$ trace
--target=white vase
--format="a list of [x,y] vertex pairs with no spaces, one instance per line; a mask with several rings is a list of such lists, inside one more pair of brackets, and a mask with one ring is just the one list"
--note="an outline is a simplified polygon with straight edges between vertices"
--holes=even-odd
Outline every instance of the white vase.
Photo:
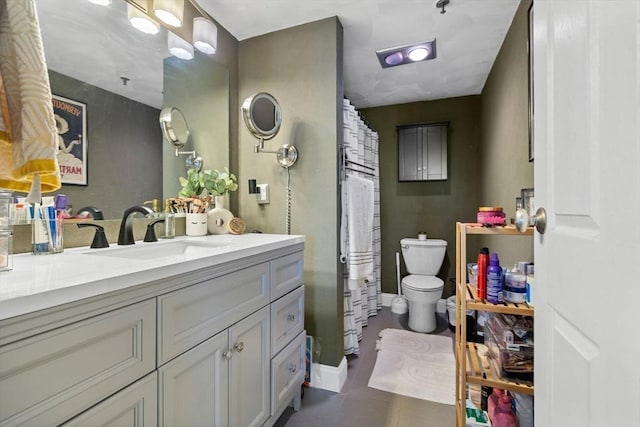
[[207,213],[186,213],[185,219],[186,221],[186,236],[203,236],[207,234],[207,226],[208,218]]
[[229,233],[228,225],[234,216],[230,211],[224,208],[224,196],[214,196],[215,208],[211,209],[208,213],[207,227],[210,234],[224,234]]

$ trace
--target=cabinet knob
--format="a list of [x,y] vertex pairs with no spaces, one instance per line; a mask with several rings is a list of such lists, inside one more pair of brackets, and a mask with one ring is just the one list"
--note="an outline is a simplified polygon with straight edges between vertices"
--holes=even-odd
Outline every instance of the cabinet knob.
[[227,350],[223,352],[222,357],[227,361],[231,359],[233,355],[232,352],[233,351]]
[[296,314],[292,312],[288,314],[286,319],[288,320],[286,321],[294,321],[296,317],[295,315]]
[[295,364],[291,364],[288,369],[291,373],[295,373],[297,370],[297,366]]
[[237,352],[242,352],[244,348],[244,344],[242,341],[237,343],[233,346],[233,350]]

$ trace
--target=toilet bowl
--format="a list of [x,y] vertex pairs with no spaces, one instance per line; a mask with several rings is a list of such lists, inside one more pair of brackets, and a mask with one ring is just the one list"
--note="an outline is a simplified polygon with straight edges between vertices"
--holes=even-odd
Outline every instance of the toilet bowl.
[[446,250],[447,241],[437,239],[428,239],[424,240],[407,238],[401,240],[401,248],[406,267],[409,274],[403,278],[401,284],[402,290],[409,303],[409,327],[416,332],[429,333],[436,329],[436,310],[437,302],[441,298],[444,285],[443,281],[436,276],[442,264]]

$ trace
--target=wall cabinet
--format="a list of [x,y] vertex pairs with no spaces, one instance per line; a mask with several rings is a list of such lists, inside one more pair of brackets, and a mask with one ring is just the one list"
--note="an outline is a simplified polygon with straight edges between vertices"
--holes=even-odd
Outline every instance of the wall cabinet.
[[[22,338],[0,346],[0,426],[26,425],[205,426],[259,427],[272,425],[289,404],[299,408],[305,360],[303,252],[299,249],[278,251],[270,257],[262,256],[252,263],[250,258],[226,269],[212,268],[198,272],[199,281],[180,284],[176,277],[167,278],[167,283],[140,284],[152,290],[149,296],[134,303],[128,302],[115,306],[107,297],[105,305],[78,318],[74,307],[54,308],[45,315],[55,318],[50,329],[29,334],[29,328],[17,331]],[[0,336],[4,335],[3,325],[0,321]],[[129,299],[120,294],[122,302]]]
[[[483,367],[476,343],[467,343],[466,321],[457,322],[455,334],[456,376],[456,411],[457,427],[466,427],[466,409],[467,384],[486,385],[492,387],[533,395],[534,391],[533,383],[529,381],[517,380],[509,380],[501,377],[492,364],[487,368]],[[470,286],[466,281],[467,235],[533,236],[533,228],[527,229],[525,233],[520,233],[514,226],[500,227],[483,227],[478,224],[456,223],[456,319],[466,319],[467,310],[476,310],[530,316],[534,316],[534,308],[525,303],[519,304],[506,302],[497,304],[491,303],[484,299],[478,298],[475,287]]]
[[406,126],[398,127],[399,163],[399,181],[414,181],[447,180],[447,122],[415,126]]

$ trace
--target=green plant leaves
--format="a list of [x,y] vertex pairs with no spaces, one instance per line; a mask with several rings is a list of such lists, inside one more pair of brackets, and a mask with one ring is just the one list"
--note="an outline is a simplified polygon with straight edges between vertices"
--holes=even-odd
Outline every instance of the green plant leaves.
[[225,167],[223,172],[216,170],[207,170],[198,172],[194,169],[187,170],[187,177],[178,177],[182,189],[178,195],[186,197],[197,197],[202,195],[206,191],[209,195],[214,196],[223,195],[231,191],[236,191],[238,188],[237,179],[235,175],[229,172],[228,168]]

